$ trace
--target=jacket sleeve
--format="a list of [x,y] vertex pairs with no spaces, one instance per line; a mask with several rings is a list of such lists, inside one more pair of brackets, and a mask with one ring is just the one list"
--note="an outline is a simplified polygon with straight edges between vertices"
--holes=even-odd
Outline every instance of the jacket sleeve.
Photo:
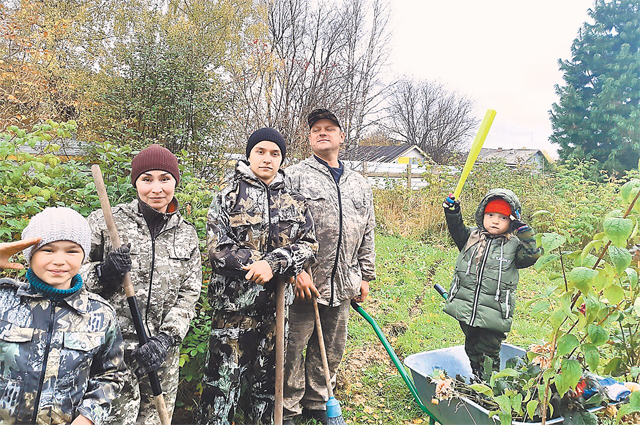
[[223,193],[219,193],[214,199],[207,214],[207,248],[208,256],[214,272],[223,275],[238,277],[243,277],[246,273],[243,267],[262,259],[263,255],[257,250],[241,244],[231,229],[228,211],[228,207],[225,202],[225,197]]
[[105,340],[93,360],[87,389],[77,411],[88,419],[92,421],[94,425],[101,425],[109,416],[112,402],[120,392],[123,386],[125,377],[124,346],[120,330],[113,312],[111,323],[105,335]]
[[515,263],[518,269],[526,268],[532,266],[542,254],[542,249],[537,247],[536,241],[534,237],[534,231],[528,226],[520,231],[516,232],[516,236],[519,238],[520,244],[517,249]]
[[175,304],[169,310],[165,316],[159,330],[174,338],[174,345],[179,345],[182,341],[188,332],[191,320],[195,317],[195,306],[200,296],[202,285],[202,272],[201,255],[199,247],[198,238],[195,227],[186,235],[189,239],[188,243],[192,246],[188,267],[189,273],[181,280]]
[[374,236],[375,222],[375,214],[373,202],[373,195],[370,187],[367,186],[367,207],[366,211],[367,215],[365,230],[363,236],[358,252],[358,260],[362,276],[362,280],[369,282],[376,279],[375,264],[375,240]]
[[445,209],[445,216],[449,232],[454,242],[460,251],[462,251],[470,235],[471,231],[469,228],[464,225],[461,211],[459,210],[455,212],[450,212]]
[[301,205],[304,209],[304,225],[300,226],[296,235],[292,238],[290,243],[280,247],[266,254],[264,258],[269,264],[274,274],[289,276],[294,276],[299,274],[304,270],[305,266],[314,261],[314,256],[318,249],[313,220],[306,201],[300,200]]

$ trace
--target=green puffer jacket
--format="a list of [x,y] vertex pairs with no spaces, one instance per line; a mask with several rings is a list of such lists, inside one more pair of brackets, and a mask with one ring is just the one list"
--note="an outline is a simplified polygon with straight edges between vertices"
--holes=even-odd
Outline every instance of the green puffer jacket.
[[527,227],[514,233],[510,232],[497,236],[490,235],[483,227],[484,210],[488,202],[496,198],[501,198],[509,202],[514,212],[520,213],[521,205],[515,194],[508,189],[492,189],[484,198],[479,205],[475,215],[477,227],[469,228],[464,225],[460,211],[452,212],[445,210],[445,215],[450,233],[460,252],[456,262],[454,277],[444,309],[446,313],[467,325],[500,332],[509,332],[512,324],[519,275],[518,270],[533,265],[540,256],[542,251],[536,247],[533,230]]

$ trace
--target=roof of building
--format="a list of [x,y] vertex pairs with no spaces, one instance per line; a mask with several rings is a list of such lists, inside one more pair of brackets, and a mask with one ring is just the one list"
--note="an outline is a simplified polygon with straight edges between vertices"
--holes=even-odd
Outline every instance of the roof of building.
[[478,161],[481,161],[489,159],[500,159],[504,160],[506,164],[526,163],[527,162],[538,153],[544,157],[544,155],[540,149],[505,149],[499,148],[495,149],[489,148],[482,148],[478,156]]
[[350,161],[373,162],[383,162],[388,163],[393,162],[404,155],[411,150],[416,149],[426,158],[426,154],[418,147],[413,145],[402,144],[404,145],[392,146],[357,146],[352,148],[347,151],[341,152],[340,159]]

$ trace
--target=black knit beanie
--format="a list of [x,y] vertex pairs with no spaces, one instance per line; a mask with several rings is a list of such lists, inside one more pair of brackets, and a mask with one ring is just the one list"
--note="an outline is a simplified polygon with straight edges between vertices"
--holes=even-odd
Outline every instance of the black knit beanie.
[[254,146],[262,141],[270,141],[276,144],[280,149],[282,156],[282,161],[284,161],[286,154],[286,144],[283,136],[276,130],[272,128],[267,127],[256,130],[252,133],[248,140],[246,148],[246,155],[248,159],[249,155]]
[[153,144],[138,153],[133,159],[131,163],[131,181],[133,186],[136,187],[136,182],[140,175],[146,172],[154,170],[161,170],[169,173],[175,178],[177,187],[180,179],[180,173],[176,156],[169,150],[157,144]]

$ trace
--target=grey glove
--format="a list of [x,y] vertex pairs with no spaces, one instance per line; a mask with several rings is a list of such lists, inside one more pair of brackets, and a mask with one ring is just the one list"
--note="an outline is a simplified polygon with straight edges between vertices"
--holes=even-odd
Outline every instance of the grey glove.
[[138,368],[134,371],[139,378],[151,372],[156,371],[160,368],[166,359],[169,348],[174,344],[174,338],[162,332],[157,335],[150,338],[147,343],[133,350],[131,354],[133,359],[138,363]]
[[120,247],[109,252],[106,257],[105,260],[96,267],[96,272],[100,281],[104,283],[112,283],[121,284],[122,282],[122,277],[131,270],[132,263],[130,253],[130,245],[128,244]]

